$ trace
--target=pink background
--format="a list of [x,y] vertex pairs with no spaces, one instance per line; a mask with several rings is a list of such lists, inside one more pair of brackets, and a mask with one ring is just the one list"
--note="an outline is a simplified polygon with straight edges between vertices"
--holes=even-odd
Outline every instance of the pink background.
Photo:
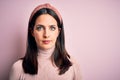
[[28,20],[31,13],[34,8],[39,4],[43,3],[48,2],[55,6],[60,12],[63,18],[65,27],[66,43],[66,47],[69,53],[70,54],[75,57],[78,62],[80,63],[81,67],[81,73],[83,77],[83,80],[120,80],[120,0],[83,0],[85,1],[79,0],[28,0],[0,0],[0,80],[6,80],[8,79],[8,75],[12,64],[19,58],[23,56],[24,56],[26,46],[27,28]]

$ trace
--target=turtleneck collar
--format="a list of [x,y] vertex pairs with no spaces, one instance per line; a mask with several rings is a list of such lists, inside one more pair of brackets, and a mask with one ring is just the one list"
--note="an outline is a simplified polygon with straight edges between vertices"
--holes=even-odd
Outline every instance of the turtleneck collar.
[[55,48],[55,46],[52,47],[52,48],[45,50],[39,48],[38,53],[38,57],[42,58],[46,58],[44,59],[49,58],[50,58]]

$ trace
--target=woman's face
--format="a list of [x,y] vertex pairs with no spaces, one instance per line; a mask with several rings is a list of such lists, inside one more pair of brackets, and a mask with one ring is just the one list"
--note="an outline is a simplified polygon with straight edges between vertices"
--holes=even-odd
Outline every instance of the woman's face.
[[59,34],[60,30],[57,25],[57,21],[50,15],[48,14],[42,14],[44,15],[40,15],[36,20],[34,28],[32,34],[35,39],[36,42],[38,47],[41,49],[46,50],[52,48],[54,45],[55,47],[56,40]]

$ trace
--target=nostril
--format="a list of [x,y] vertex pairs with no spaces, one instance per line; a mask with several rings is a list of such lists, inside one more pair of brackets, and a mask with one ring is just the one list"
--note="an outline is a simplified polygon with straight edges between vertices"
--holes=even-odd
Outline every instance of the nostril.
[[48,38],[49,37],[45,35],[44,38]]

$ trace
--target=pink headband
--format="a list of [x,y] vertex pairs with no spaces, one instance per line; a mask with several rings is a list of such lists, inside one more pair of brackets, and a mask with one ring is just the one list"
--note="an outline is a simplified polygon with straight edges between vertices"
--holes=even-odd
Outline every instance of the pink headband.
[[31,19],[35,13],[39,10],[43,8],[47,8],[52,10],[57,14],[59,19],[60,19],[60,22],[62,22],[62,18],[60,14],[56,8],[52,6],[48,3],[47,3],[40,5],[35,8],[32,13],[30,17],[30,21]]

